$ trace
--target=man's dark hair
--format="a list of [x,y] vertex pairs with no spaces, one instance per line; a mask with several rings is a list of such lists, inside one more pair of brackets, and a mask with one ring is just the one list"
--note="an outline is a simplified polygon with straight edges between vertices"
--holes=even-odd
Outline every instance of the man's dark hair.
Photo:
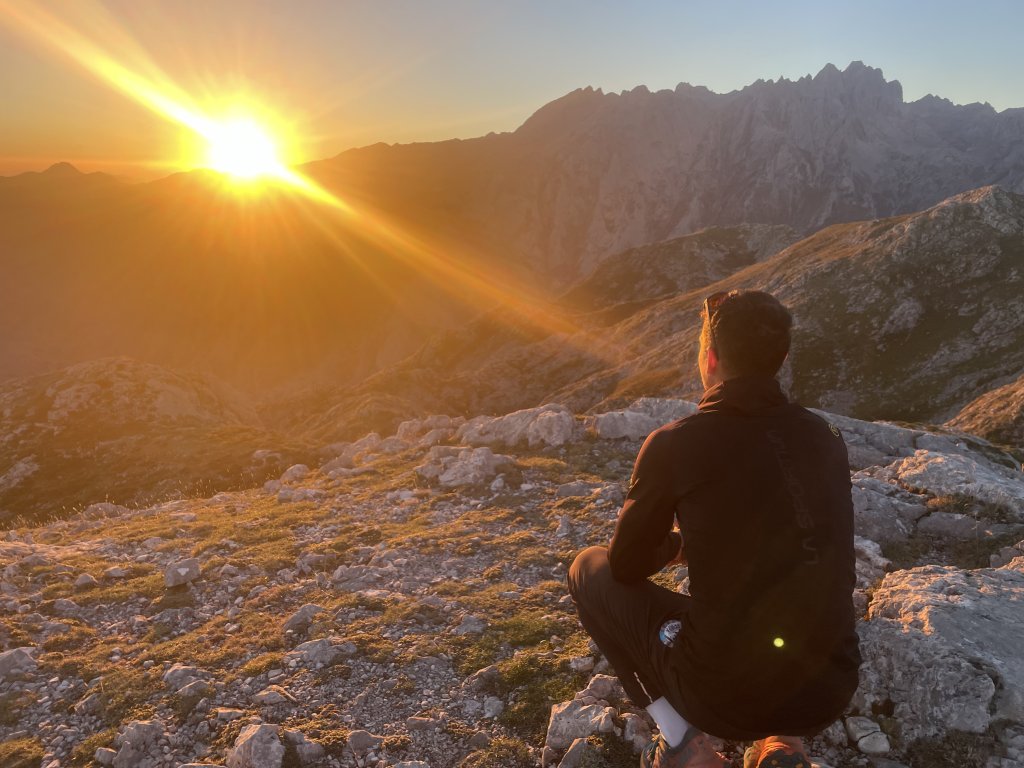
[[791,313],[774,297],[764,291],[734,290],[716,303],[703,327],[703,342],[714,349],[731,374],[735,376],[764,375],[776,376],[790,348]]

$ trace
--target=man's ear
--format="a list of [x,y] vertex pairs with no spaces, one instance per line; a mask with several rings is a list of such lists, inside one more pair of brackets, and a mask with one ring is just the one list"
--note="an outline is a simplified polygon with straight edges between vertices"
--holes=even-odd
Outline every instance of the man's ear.
[[714,348],[709,346],[707,350],[707,358],[706,365],[708,374],[714,374],[717,370],[719,366],[719,359],[717,353]]

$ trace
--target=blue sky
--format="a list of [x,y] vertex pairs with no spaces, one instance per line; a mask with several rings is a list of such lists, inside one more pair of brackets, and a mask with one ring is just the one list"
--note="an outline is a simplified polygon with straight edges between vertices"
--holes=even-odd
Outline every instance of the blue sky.
[[621,91],[643,83],[655,91],[684,81],[725,93],[759,79],[796,78],[817,72],[829,61],[842,68],[859,59],[901,82],[907,101],[932,92],[958,103],[989,102],[999,110],[1024,106],[1024,70],[1019,61],[1024,2],[794,2],[665,2],[433,0],[299,0],[287,3],[262,0],[187,0],[183,2],[0,0],[0,167],[2,174],[66,158],[88,166],[155,163],[172,152],[179,129],[97,79],[61,52],[32,36],[15,19],[18,7],[41,8],[118,56],[135,49],[186,91],[202,92],[208,103],[243,90],[291,122],[301,138],[303,159],[328,156],[360,144],[472,136],[513,129],[541,105],[581,85]]

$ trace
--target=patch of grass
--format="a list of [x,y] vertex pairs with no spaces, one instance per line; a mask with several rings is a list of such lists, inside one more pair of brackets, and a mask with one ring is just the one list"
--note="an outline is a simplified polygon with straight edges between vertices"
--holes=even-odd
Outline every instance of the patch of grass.
[[29,738],[0,742],[0,764],[6,768],[38,768],[42,762],[44,751],[42,744],[38,739]]
[[148,698],[159,690],[159,685],[154,678],[134,669],[119,669],[103,676],[99,689],[101,710],[103,719],[109,726],[115,727],[130,717],[137,719],[143,719],[150,714],[152,708],[147,702]]
[[570,671],[566,658],[552,658],[554,654],[538,653],[522,653],[513,658],[499,663],[500,677],[496,685],[498,695],[511,701],[499,717],[498,721],[532,743],[543,742],[552,705],[572,698],[585,682],[584,676]]
[[86,738],[74,747],[70,756],[70,765],[75,767],[82,766],[89,766],[94,764],[94,757],[96,750],[105,747],[111,747],[118,732],[117,727],[112,727]]
[[[310,738],[323,746],[328,756],[337,757],[342,757],[346,750],[349,731],[340,725],[342,715],[336,705],[327,704],[312,712],[308,717],[302,716],[295,716],[288,718],[285,722],[285,726],[299,728]],[[225,743],[233,744],[233,740]]]
[[69,631],[54,635],[46,639],[42,644],[43,650],[49,652],[58,652],[87,648],[97,636],[96,630],[84,625],[71,626]]
[[238,677],[254,677],[275,668],[284,668],[284,654],[279,652],[262,653],[243,664],[237,671]]
[[0,694],[0,726],[16,726],[25,710],[32,706],[37,699],[36,694],[26,691],[8,691]]
[[578,768],[620,768],[620,766],[632,766],[638,763],[638,757],[634,753],[631,745],[613,734],[593,734],[586,741],[597,749],[597,754],[588,753],[580,764]]
[[920,740],[910,745],[906,752],[906,757],[911,768],[983,768],[995,750],[995,739],[989,734],[974,734],[951,730],[944,739],[930,741]]
[[973,569],[990,567],[990,555],[997,552],[1004,547],[1012,546],[1021,539],[1020,531],[996,536],[981,536],[965,539],[952,539],[922,534],[918,534],[903,541],[892,542],[882,546],[883,556],[891,560],[895,569],[905,569],[929,564],[952,565],[962,569]]
[[459,768],[536,768],[536,760],[525,743],[518,739],[500,737],[495,739],[485,748],[472,752],[459,764]]

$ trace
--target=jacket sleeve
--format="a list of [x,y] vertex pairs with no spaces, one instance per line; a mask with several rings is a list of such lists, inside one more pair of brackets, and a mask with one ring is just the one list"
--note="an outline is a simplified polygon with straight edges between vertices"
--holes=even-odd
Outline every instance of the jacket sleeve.
[[619,513],[615,531],[609,546],[609,559],[612,575],[617,581],[632,582],[641,580],[659,571],[679,554],[682,542],[680,534],[672,530],[675,514],[675,501],[672,490],[672,475],[669,469],[666,440],[669,436],[657,430],[647,438],[637,457],[625,502]]

